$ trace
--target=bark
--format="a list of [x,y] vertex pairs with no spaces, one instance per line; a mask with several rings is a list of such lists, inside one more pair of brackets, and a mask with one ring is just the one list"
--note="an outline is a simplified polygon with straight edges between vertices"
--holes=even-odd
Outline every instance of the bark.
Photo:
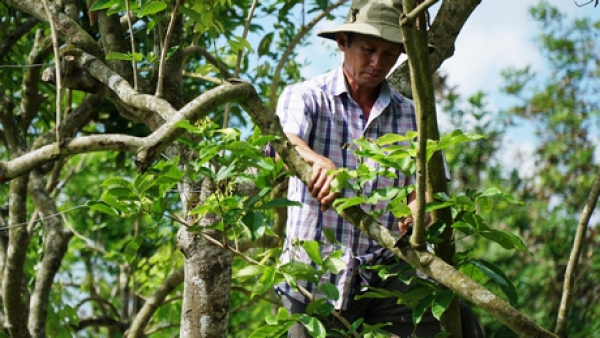
[[[180,336],[184,338],[196,338],[227,337],[229,301],[231,286],[232,264],[233,256],[231,252],[209,241],[198,233],[189,232],[183,226],[178,233],[178,246],[184,257],[184,288]],[[199,203],[203,203],[214,190],[211,182],[205,180],[202,185],[202,190],[199,197]],[[203,228],[209,227],[217,221],[216,215],[207,215],[198,223]],[[226,234],[216,230],[204,230],[203,233],[213,238],[226,240]]]
[[46,330],[47,312],[52,285],[68,247],[68,244],[72,236],[71,232],[63,227],[61,216],[55,206],[54,201],[46,189],[39,175],[34,171],[30,176],[28,194],[32,199],[35,206],[40,212],[40,218],[44,218],[43,225],[43,244],[44,254],[36,274],[35,283],[29,306],[30,312],[28,326],[31,337],[46,337]]
[[[40,106],[44,99],[43,95],[39,92],[40,67],[26,68],[22,83],[24,90],[24,94],[18,114],[20,119],[18,124],[21,131],[26,133],[32,121],[36,115]],[[28,58],[28,65],[40,64],[48,58],[52,50],[51,39],[43,35],[43,30],[39,29],[36,33],[33,47]]]
[[[26,227],[26,217],[27,205],[26,196],[28,177],[24,176],[10,182],[8,199],[9,205],[9,217],[8,244],[2,289],[3,293],[5,320],[5,327],[12,338],[26,338],[30,336],[27,330],[28,300],[27,288],[23,288],[23,284],[27,285],[26,277],[22,267],[24,266],[30,237]],[[4,101],[0,111],[0,122],[4,128],[6,147],[13,158],[18,156],[24,147],[18,136],[18,128],[13,118],[12,113],[14,106],[11,101]]]

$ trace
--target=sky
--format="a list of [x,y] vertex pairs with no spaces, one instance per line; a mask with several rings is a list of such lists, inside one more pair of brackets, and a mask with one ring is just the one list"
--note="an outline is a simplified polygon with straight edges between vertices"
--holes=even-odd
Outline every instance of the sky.
[[[449,84],[457,87],[458,93],[463,97],[467,97],[479,91],[485,92],[488,96],[488,107],[492,110],[506,109],[511,103],[509,98],[498,90],[502,84],[501,71],[508,67],[521,68],[530,64],[537,73],[544,73],[543,59],[533,41],[539,32],[537,25],[528,12],[529,7],[538,4],[538,0],[482,0],[465,24],[456,42],[455,54],[443,63],[440,69],[449,76]],[[505,140],[506,146],[501,159],[503,163],[510,163],[530,171],[532,163],[515,161],[518,154],[523,159],[533,159],[529,155],[534,147],[536,140],[531,126],[520,124],[510,129]],[[316,55],[316,48],[300,52],[300,57],[309,61],[312,65],[302,70],[305,77],[311,77],[339,65],[342,58],[334,55],[333,43],[327,41],[323,43],[316,42],[315,47],[322,46],[322,55]],[[588,17],[594,21],[600,21],[600,6],[596,7],[591,4],[579,8],[572,0],[549,0],[548,2],[567,15],[570,19]],[[345,7],[336,12],[341,18],[335,21],[321,22],[314,31],[315,37],[318,31],[339,25],[348,9]],[[434,18],[439,3],[429,11]],[[596,155],[596,160],[600,161],[600,150]],[[587,0],[581,0],[581,4]]]

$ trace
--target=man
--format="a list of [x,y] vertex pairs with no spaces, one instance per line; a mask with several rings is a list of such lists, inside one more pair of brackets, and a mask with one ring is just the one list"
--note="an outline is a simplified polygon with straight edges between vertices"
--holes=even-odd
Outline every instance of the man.
[[[310,264],[309,256],[296,242],[304,240],[315,240],[322,243],[320,249],[324,258],[339,249],[347,268],[338,274],[326,274],[317,285],[304,281],[297,281],[298,285],[310,293],[314,299],[325,297],[318,287],[329,282],[337,287],[340,297],[332,303],[350,323],[361,317],[370,325],[387,321],[393,325],[383,328],[401,337],[410,337],[414,332],[420,337],[432,337],[441,330],[438,323],[429,312],[416,329],[412,323],[412,311],[404,305],[397,305],[397,299],[354,299],[369,287],[406,291],[408,287],[396,278],[381,280],[376,273],[361,267],[397,263],[394,256],[340,217],[335,211],[328,207],[338,195],[331,190],[332,175],[328,175],[328,171],[343,167],[354,169],[358,167],[360,159],[354,154],[351,146],[354,140],[362,137],[374,140],[387,133],[403,134],[417,128],[413,104],[388,85],[386,77],[404,50],[402,35],[399,25],[399,17],[402,12],[401,0],[353,0],[346,23],[334,29],[319,33],[320,37],[335,40],[344,57],[343,65],[337,69],[305,82],[287,87],[280,97],[277,112],[285,132],[300,154],[312,167],[313,173],[308,187],[295,177],[290,180],[287,199],[301,201],[302,207],[289,207],[286,237],[281,262],[298,261]],[[303,313],[310,300],[301,292],[285,283],[277,288],[285,307],[292,313]],[[363,193],[368,196],[373,190],[395,185],[401,187],[411,183],[413,178],[397,173],[397,178],[380,176],[365,185]],[[398,234],[406,229],[411,220],[399,221],[390,213],[384,213],[377,221]],[[288,332],[288,337],[311,337],[301,324],[297,324]],[[366,211],[385,210],[385,201],[375,206],[364,207]],[[325,324],[330,328],[334,327],[345,328],[336,318]],[[328,230],[336,236],[337,243],[330,243],[324,235]],[[408,201],[414,214],[416,210],[413,192]],[[397,266],[398,270],[406,266],[405,261]],[[377,162],[368,164],[377,168]]]

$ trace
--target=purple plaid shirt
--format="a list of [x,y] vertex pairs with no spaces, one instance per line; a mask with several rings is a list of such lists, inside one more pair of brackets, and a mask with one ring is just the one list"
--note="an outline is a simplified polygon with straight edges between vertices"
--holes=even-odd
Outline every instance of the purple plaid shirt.
[[[284,132],[296,134],[304,140],[313,151],[329,159],[339,168],[344,167],[356,170],[359,164],[358,160],[349,145],[353,145],[353,140],[363,137],[374,140],[387,133],[405,134],[408,130],[417,130],[413,103],[388,86],[387,80],[382,84],[379,96],[372,108],[369,120],[365,121],[363,111],[349,95],[342,67],[338,69],[304,82],[287,87],[280,97],[277,110]],[[286,234],[282,256],[282,263],[293,261],[310,263],[308,256],[299,244],[293,244],[298,240],[315,240],[320,242],[323,260],[333,251],[340,250],[347,268],[336,275],[329,273],[323,276],[318,285],[304,281],[296,281],[314,295],[314,299],[325,298],[318,287],[324,283],[330,282],[337,286],[341,297],[333,305],[338,309],[345,308],[348,299],[354,296],[359,285],[365,285],[370,280],[370,271],[359,269],[359,265],[373,265],[393,255],[351,225],[330,208],[326,212],[321,212],[319,203],[310,195],[307,188],[296,176],[289,181],[288,199],[301,202],[302,207],[289,207]],[[375,189],[391,186],[405,186],[407,179],[400,173],[396,171],[397,179],[379,176],[364,187],[364,192],[367,196]],[[398,219],[388,212],[381,215],[377,221],[398,234]],[[287,284],[282,282],[277,289],[302,302],[309,303],[306,298]],[[330,229],[340,243],[331,245],[324,236],[323,229]],[[388,204],[385,200],[375,206],[367,205],[363,206],[364,211],[384,210]],[[342,196],[350,197],[352,192],[343,189]],[[376,169],[379,165],[374,162],[366,162]]]

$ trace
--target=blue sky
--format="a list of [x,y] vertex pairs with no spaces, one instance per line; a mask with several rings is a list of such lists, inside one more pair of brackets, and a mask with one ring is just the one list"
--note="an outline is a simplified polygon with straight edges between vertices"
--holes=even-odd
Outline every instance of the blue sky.
[[[489,109],[495,111],[508,108],[511,103],[510,99],[499,90],[502,83],[501,70],[511,66],[519,68],[529,65],[538,73],[544,74],[544,62],[534,43],[535,37],[539,32],[536,24],[529,14],[528,9],[537,4],[539,0],[483,0],[473,13],[463,28],[456,43],[456,50],[454,56],[444,62],[440,69],[449,76],[449,84],[458,86],[458,91],[463,97],[467,97],[479,91],[487,92]],[[341,61],[333,42],[315,37],[318,31],[336,26],[342,22],[347,9],[345,6],[336,12],[340,18],[335,21],[320,22],[313,34],[316,43],[308,50],[299,50],[300,57],[308,61],[310,65],[302,70],[304,77],[311,77],[339,65]],[[524,123],[511,129],[506,137],[506,148],[502,154],[502,162],[529,169],[532,164],[527,161],[536,141],[532,128]],[[552,0],[548,2],[572,18],[590,17],[593,21],[600,21],[600,7],[594,8],[593,4],[579,7],[571,0]],[[440,5],[436,5],[431,11],[432,18]],[[517,159],[517,155],[524,160],[521,164]],[[596,160],[600,160],[600,152],[597,152]]]

